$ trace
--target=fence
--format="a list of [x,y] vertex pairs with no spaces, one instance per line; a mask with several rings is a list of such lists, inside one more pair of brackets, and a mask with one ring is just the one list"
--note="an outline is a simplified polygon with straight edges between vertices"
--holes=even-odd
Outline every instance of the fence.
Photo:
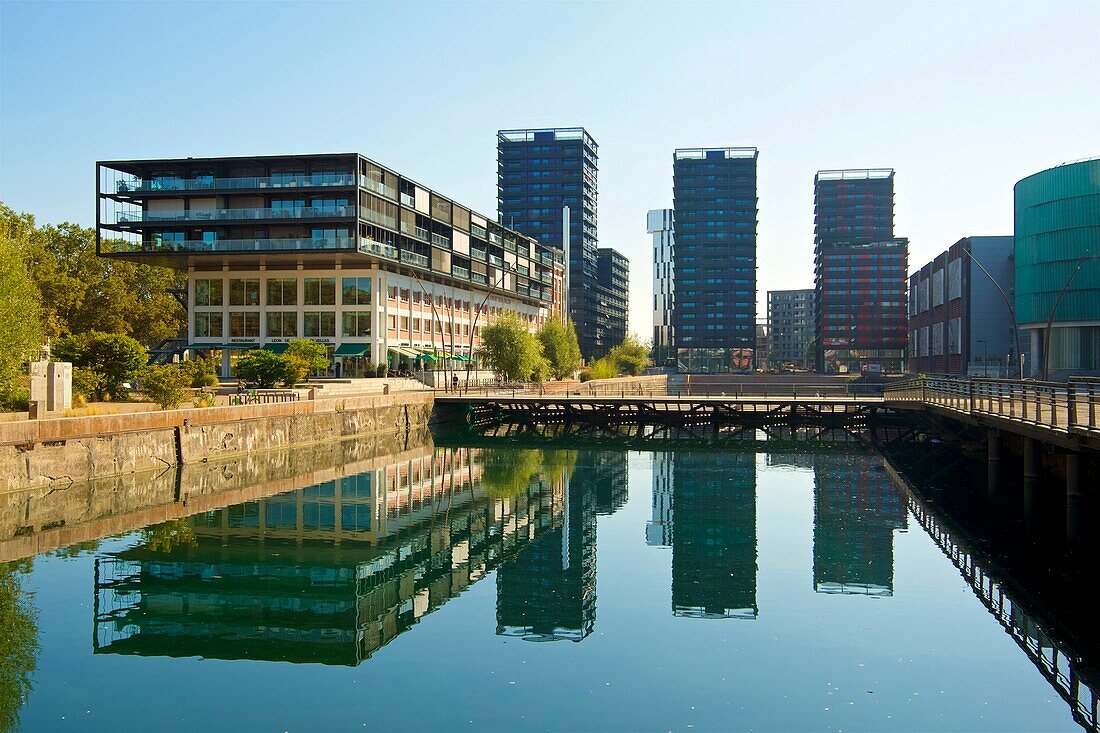
[[1100,378],[1075,378],[1065,383],[976,378],[921,377],[885,387],[884,398],[889,402],[918,402],[969,414],[996,417],[1064,432],[1100,432]]

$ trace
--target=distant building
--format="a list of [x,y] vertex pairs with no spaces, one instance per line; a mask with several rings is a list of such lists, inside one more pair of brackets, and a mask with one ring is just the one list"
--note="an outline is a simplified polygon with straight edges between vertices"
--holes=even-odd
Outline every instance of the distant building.
[[675,365],[674,346],[674,332],[672,321],[675,296],[674,263],[674,213],[672,209],[649,210],[647,217],[647,230],[652,236],[653,258],[653,288],[654,298],[653,321],[653,352],[655,365],[662,367]]
[[677,149],[674,154],[675,294],[672,316],[678,370],[685,372],[714,372],[746,371],[752,368],[756,317],[757,206],[757,148],[750,148]]
[[673,473],[675,454],[668,452],[654,452],[653,456],[652,479],[652,518],[646,525],[646,545],[668,547],[672,546],[673,518],[673,502],[674,484]]
[[894,170],[890,169],[820,170],[815,177],[815,367],[821,372],[901,372],[905,356],[907,321],[906,315],[907,239],[893,237]]
[[598,259],[597,212],[598,145],[583,127],[504,130],[498,132],[498,217],[511,228],[534,238],[541,244],[559,251],[565,250],[563,208],[569,206],[569,314],[576,328],[582,355],[587,359],[599,355],[597,299]]
[[595,335],[596,353],[601,355],[624,341],[628,331],[629,280],[629,260],[623,255],[612,248],[597,248],[597,278],[595,294],[596,306],[596,331]]
[[556,252],[360,155],[339,154],[111,161],[97,163],[97,252],[101,256],[170,267],[187,272],[188,336],[171,351],[208,354],[220,359],[222,376],[229,377],[234,359],[245,350],[262,348],[280,353],[291,339],[308,338],[326,345],[332,366],[329,375],[361,376],[383,362],[395,369],[440,362],[443,353],[465,363],[479,346],[481,329],[506,310],[514,311],[534,330],[559,310],[564,265]]
[[1043,357],[1047,323],[1054,311],[1050,339],[1049,376],[1100,373],[1100,157],[1050,168],[1023,179],[1015,185],[1015,296],[1016,316],[1029,352],[1025,373],[1036,377],[1043,373]]
[[813,289],[768,291],[767,297],[768,309],[768,363],[776,367],[787,365],[803,368],[811,368],[813,360],[811,350],[814,337],[815,311],[814,307],[815,293]]
[[[1013,236],[964,237],[911,276],[909,282],[909,340],[907,370],[915,373],[960,374],[997,377],[1015,375],[1016,365],[1012,316],[997,286],[1007,294],[1012,292],[1014,285]],[[975,259],[990,273],[996,284],[973,263]]]

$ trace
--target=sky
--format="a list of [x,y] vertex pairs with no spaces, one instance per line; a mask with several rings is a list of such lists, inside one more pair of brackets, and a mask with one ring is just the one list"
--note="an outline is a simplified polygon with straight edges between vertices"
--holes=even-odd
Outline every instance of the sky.
[[45,223],[95,224],[94,161],[109,159],[357,151],[490,216],[496,212],[496,130],[513,128],[584,126],[599,143],[599,244],[624,252],[631,260],[630,330],[651,337],[652,253],[645,212],[672,205],[672,153],[678,147],[758,146],[758,302],[764,304],[767,290],[812,287],[813,175],[818,169],[894,167],[897,235],[910,238],[910,270],[916,269],[963,236],[1012,234],[1013,183],[1053,164],[1100,155],[1100,2],[756,3],[389,3],[0,2],[0,201]]

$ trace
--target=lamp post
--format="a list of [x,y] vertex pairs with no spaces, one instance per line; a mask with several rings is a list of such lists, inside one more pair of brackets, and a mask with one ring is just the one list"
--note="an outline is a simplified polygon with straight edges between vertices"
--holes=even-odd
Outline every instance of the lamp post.
[[961,251],[973,262],[990,281],[999,292],[1007,307],[1012,319],[1014,340],[1018,374],[1018,378],[1023,379],[1023,370],[1022,363],[1023,355],[1020,349],[1019,334],[1019,329],[1014,308],[1011,301],[1005,291],[997,281],[981,263],[974,256],[968,248],[963,247]]
[[988,357],[987,340],[983,339],[978,339],[977,342],[983,345],[983,377],[988,377]]
[[[471,325],[468,344],[471,357],[473,353],[473,341],[478,321],[486,303],[496,287],[502,283],[507,274],[515,271],[515,266],[505,262],[502,268],[501,276],[490,285],[486,294],[478,307]],[[468,392],[469,386],[470,370],[468,365],[467,371],[465,388]]]
[[1059,292],[1049,313],[1044,334],[1042,380],[1046,381],[1048,377],[1051,333],[1053,321],[1057,310],[1065,294],[1076,275],[1086,261],[1097,258],[1090,255],[1087,249],[1077,262],[1062,288]]

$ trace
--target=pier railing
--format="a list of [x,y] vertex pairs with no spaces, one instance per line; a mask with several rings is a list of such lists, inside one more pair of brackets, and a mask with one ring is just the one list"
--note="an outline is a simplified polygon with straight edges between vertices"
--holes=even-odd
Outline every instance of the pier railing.
[[967,414],[1000,418],[1062,432],[1094,434],[1100,431],[1100,378],[1075,378],[1065,383],[1021,380],[925,376],[885,386],[883,398],[888,402],[917,402]]

